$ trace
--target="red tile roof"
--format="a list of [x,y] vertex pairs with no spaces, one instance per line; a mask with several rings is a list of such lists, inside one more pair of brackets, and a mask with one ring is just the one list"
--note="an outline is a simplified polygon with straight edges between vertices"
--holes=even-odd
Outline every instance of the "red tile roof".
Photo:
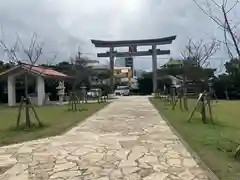
[[33,72],[33,73],[37,73],[45,76],[53,76],[64,77],[68,77],[68,76],[55,70],[48,68],[46,68],[38,66],[34,66],[30,67],[29,65],[23,65],[22,67],[27,70],[29,70]]
[[2,77],[7,76],[11,73],[17,73],[15,72],[20,70],[18,69],[21,69],[30,73],[39,75],[52,78],[71,78],[71,77],[65,74],[64,74],[52,69],[39,66],[31,66],[28,64],[22,64],[18,65],[1,73],[0,74],[1,79]]

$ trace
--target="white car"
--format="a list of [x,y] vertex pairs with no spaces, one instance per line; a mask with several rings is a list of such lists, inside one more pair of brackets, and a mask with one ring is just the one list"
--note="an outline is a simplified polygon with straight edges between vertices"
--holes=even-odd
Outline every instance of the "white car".
[[90,97],[94,98],[98,97],[101,90],[99,89],[91,89],[91,90],[87,92],[87,96]]
[[118,95],[122,96],[126,96],[130,95],[130,90],[129,86],[117,86],[117,90],[116,88],[115,93],[116,97]]

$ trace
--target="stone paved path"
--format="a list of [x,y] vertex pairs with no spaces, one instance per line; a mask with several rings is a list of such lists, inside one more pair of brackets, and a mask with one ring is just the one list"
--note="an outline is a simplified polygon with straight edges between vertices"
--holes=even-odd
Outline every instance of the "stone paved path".
[[56,180],[208,180],[206,176],[187,151],[178,138],[170,129],[150,103],[146,97],[125,97],[119,99],[112,103],[106,108],[100,111],[62,136],[39,140],[0,148],[0,166],[9,169],[0,175],[0,180],[25,180],[29,179],[40,180],[45,180],[49,179]]

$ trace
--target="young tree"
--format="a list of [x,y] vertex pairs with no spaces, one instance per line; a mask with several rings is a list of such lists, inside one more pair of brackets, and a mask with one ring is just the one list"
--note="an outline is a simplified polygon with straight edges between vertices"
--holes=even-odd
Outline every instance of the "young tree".
[[[198,84],[201,84],[200,88],[200,92],[208,92],[209,90],[209,78],[214,75],[214,69],[211,69],[210,64],[210,59],[208,59],[212,56],[219,50],[220,44],[216,39],[212,39],[209,43],[205,42],[202,40],[198,41],[194,41],[190,38],[184,50],[181,54],[184,60],[183,72],[184,82],[183,87],[184,85],[184,104],[185,104],[187,100],[186,99],[186,79],[188,79],[192,81],[194,81]],[[202,107],[201,113],[202,115],[202,119],[203,123],[207,123],[206,120],[206,116],[204,100],[204,96],[203,95],[201,99]],[[208,100],[209,112],[210,110],[210,103]],[[210,96],[210,94],[207,95]]]
[[200,40],[196,41],[189,39],[187,45],[186,43],[185,48],[183,52],[181,53],[183,60],[178,60],[178,63],[173,66],[168,66],[158,71],[159,75],[164,75],[181,76],[182,78],[182,86],[180,87],[179,94],[179,98],[183,97],[184,109],[188,111],[187,96],[187,82],[188,80],[193,81],[198,81],[198,83],[202,80],[204,80],[210,76],[213,75],[213,70],[208,68],[210,64],[210,60],[209,58],[217,52],[220,46],[220,44],[217,40],[213,39],[208,42],[203,41],[205,40]]
[[[31,123],[29,111],[29,106],[31,103],[28,94],[28,75],[31,70],[35,64],[36,64],[43,52],[43,50],[44,42],[38,40],[38,36],[36,32],[34,32],[32,36],[28,47],[26,48],[21,39],[19,35],[17,35],[17,37],[16,41],[13,46],[9,47],[7,45],[4,41],[3,36],[0,40],[0,47],[5,53],[8,57],[10,62],[15,64],[16,65],[21,65],[25,63],[20,59],[20,54],[23,53],[27,58],[26,57],[27,63],[27,73],[26,71],[24,75],[25,93],[24,101],[26,104],[26,109],[25,107],[26,113],[26,126],[30,128],[31,127]],[[40,121],[34,108],[32,108],[40,126],[43,124]],[[17,125],[19,125],[20,116],[21,112],[21,105],[20,107],[19,116],[18,118]]]
[[239,45],[240,41],[239,29],[240,21],[236,20],[239,18],[231,18],[234,16],[234,12],[239,4],[240,0],[229,1],[231,0],[221,0],[221,2],[214,0],[207,0],[203,1],[207,3],[203,4],[200,4],[201,0],[193,0],[193,1],[200,9],[200,10],[223,30],[224,40],[222,41],[225,45],[228,51],[228,53],[231,59],[233,58],[234,54],[237,54],[238,59],[240,59],[240,49]]
[[212,39],[212,40],[208,42],[204,42],[203,40],[195,41],[191,40],[190,38],[184,50],[181,54],[183,59],[183,66],[182,71],[183,69],[183,75],[186,79],[199,81],[202,80],[206,80],[211,76],[213,75],[213,71],[215,70],[210,67],[210,59],[219,49],[220,48],[220,44],[216,39]]

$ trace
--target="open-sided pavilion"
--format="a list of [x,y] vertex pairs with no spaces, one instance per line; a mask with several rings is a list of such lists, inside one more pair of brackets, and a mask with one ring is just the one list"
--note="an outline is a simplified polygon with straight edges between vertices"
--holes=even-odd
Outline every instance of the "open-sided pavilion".
[[16,78],[22,76],[27,75],[25,74],[32,76],[37,79],[36,80],[36,88],[35,88],[37,92],[37,105],[41,106],[44,105],[45,97],[46,97],[45,90],[45,83],[44,81],[46,78],[51,79],[55,79],[60,81],[64,81],[65,79],[70,78],[69,76],[59,72],[52,69],[39,66],[34,66],[27,64],[25,64],[21,63],[6,71],[1,73],[0,76],[3,79],[7,79],[7,83],[8,101],[8,105],[11,106],[15,106],[16,104]]
[[[97,56],[100,57],[109,57],[110,59],[110,70],[111,74],[110,83],[112,94],[114,90],[114,58],[117,57],[141,56],[152,56],[152,61],[153,81],[153,93],[156,93],[157,89],[157,55],[165,55],[170,54],[170,50],[165,50],[157,49],[158,44],[159,45],[163,45],[172,44],[173,40],[175,40],[177,36],[172,36],[168,37],[154,39],[134,40],[113,41],[92,40],[90,41],[98,48],[109,48],[109,51],[105,53],[98,53]],[[118,52],[113,49],[117,47],[127,47],[132,51],[126,52]],[[139,46],[152,46],[150,47],[152,48],[147,51],[138,51],[137,48]]]

